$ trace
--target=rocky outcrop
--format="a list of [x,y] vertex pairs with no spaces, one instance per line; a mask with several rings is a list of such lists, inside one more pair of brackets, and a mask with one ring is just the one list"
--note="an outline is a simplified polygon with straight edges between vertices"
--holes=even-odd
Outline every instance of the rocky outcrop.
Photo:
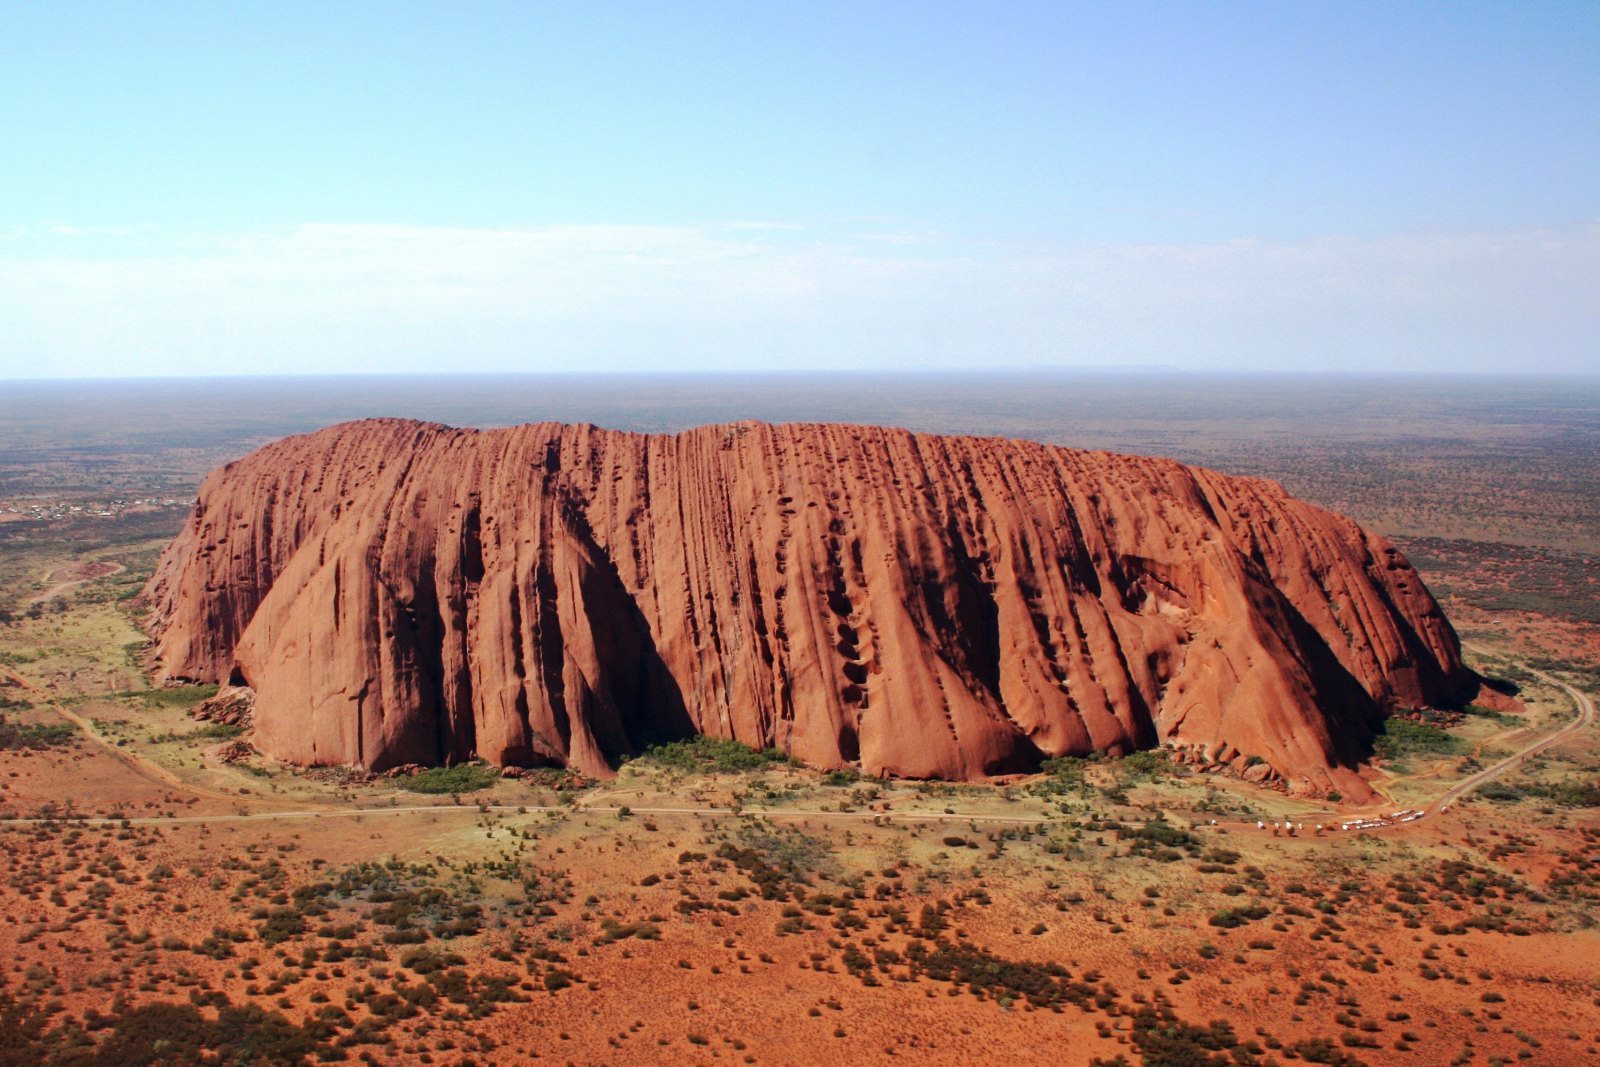
[[246,686],[221,686],[216,693],[202,701],[191,712],[192,717],[198,720],[248,729],[253,725],[254,692]]
[[600,774],[647,743],[697,732],[780,748],[815,766],[958,780],[1033,768],[1043,756],[1174,746],[1191,762],[1220,763],[1301,789],[1364,790],[1354,772],[1386,707],[1455,703],[1473,689],[1450,624],[1401,553],[1349,520],[1289,498],[1279,486],[1155,459],[1076,451],[1017,440],[937,436],[863,426],[731,424],[660,437],[549,423],[482,432],[399,420],[369,420],[277,442],[208,476],[184,532],[168,547],[146,591],[159,675],[253,686],[256,748],[284,761],[384,768],[482,758],[504,765],[560,764]]

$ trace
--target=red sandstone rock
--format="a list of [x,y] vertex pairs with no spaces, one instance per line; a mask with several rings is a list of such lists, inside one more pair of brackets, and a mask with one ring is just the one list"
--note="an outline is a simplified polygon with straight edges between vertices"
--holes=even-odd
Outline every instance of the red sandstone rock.
[[248,687],[222,686],[215,694],[200,703],[190,712],[193,718],[247,729],[253,725],[254,693]]
[[819,768],[858,764],[866,773],[962,779],[1030,768],[1043,756],[1174,746],[1221,762],[1258,756],[1292,788],[1366,794],[1353,770],[1385,707],[1458,702],[1473,691],[1451,626],[1401,553],[1349,520],[1289,498],[1278,485],[1152,459],[1063,449],[1025,441],[936,436],[863,426],[733,424],[659,437],[548,423],[482,432],[399,420],[367,420],[283,440],[214,472],[146,590],[161,676],[247,684],[257,690],[254,743],[265,755],[302,764],[353,764],[375,769],[482,757],[499,765],[560,764],[598,775],[649,741],[699,732],[782,749]]

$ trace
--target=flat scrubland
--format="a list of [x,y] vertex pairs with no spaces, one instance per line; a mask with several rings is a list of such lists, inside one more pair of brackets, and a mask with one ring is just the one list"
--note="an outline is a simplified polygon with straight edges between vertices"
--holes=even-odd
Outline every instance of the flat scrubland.
[[[1315,830],[1357,813],[1173,766],[1160,757],[1054,762],[1043,773],[985,786],[883,781],[816,772],[729,743],[681,743],[648,752],[602,783],[546,769],[513,781],[472,766],[395,779],[288,768],[237,750],[238,730],[191,717],[209,687],[148,690],[137,669],[140,640],[125,597],[138,569],[73,586],[65,605],[0,627],[5,722],[0,738],[0,834],[0,1016],[7,1031],[0,1063],[365,1062],[389,1063],[620,1062],[839,1063],[911,1058],[920,1062],[1285,1063],[1572,1063],[1600,1056],[1600,807],[1600,739],[1585,733],[1432,818],[1370,834]],[[1375,779],[1389,798],[1368,811],[1423,805],[1477,768],[1574,716],[1567,697],[1496,647],[1475,661],[1515,696],[1385,734]],[[1285,819],[1304,826],[1293,834],[1256,829]],[[60,564],[39,559],[41,582]]]
[[[778,756],[707,743],[651,751],[602,783],[546,769],[512,781],[472,766],[396,779],[282,767],[249,752],[247,733],[192,716],[205,687],[151,691],[140,670],[134,597],[185,505],[69,510],[97,502],[189,494],[203,470],[270,436],[362,412],[354,399],[193,405],[186,425],[148,396],[120,425],[81,401],[8,421],[0,449],[0,496],[51,505],[0,527],[0,1051],[0,1064],[287,1063],[842,1063],[879,1062],[1572,1064],[1600,1059],[1600,736],[1584,730],[1424,819],[1370,833],[1317,830],[1357,816],[1427,806],[1460,782],[1574,717],[1572,700],[1533,669],[1595,693],[1600,689],[1600,624],[1593,618],[1594,468],[1572,460],[1595,441],[1594,406],[1512,391],[1507,399],[1332,396],[1307,416],[1292,391],[1213,390],[1193,403],[1104,382],[1098,390],[992,389],[956,406],[939,389],[830,393],[623,390],[587,417],[572,390],[522,417],[581,418],[650,430],[744,416],[884,421],[1160,453],[1282,479],[1289,488],[1401,536],[1499,688],[1464,713],[1392,720],[1372,774],[1385,799],[1364,809],[1303,800],[1147,757],[1058,762],[1039,774],[982,786],[880,781],[795,767]],[[435,417],[488,424],[470,413],[479,396]]]

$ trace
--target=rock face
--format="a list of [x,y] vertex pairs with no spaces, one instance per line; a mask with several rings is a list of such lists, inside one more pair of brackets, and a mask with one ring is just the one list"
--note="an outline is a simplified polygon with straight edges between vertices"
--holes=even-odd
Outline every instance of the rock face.
[[1351,521],[1289,498],[1279,486],[1153,459],[1068,450],[1024,441],[936,436],[859,426],[731,424],[660,437],[549,423],[482,432],[400,420],[369,420],[279,441],[213,473],[146,590],[159,675],[253,687],[256,748],[286,762],[387,767],[485,758],[500,765],[560,764],[599,775],[648,743],[698,732],[782,749],[820,768],[857,764],[867,773],[958,779],[1032,769],[1045,756],[1173,746],[1190,762],[1221,763],[1302,789],[1366,790],[1354,771],[1386,707],[1454,703],[1473,691],[1451,626],[1401,553]]

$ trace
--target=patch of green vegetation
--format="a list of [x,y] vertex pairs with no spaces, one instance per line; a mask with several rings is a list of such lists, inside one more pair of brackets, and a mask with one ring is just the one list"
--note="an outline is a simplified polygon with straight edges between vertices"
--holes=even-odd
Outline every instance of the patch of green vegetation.
[[1145,750],[1132,753],[1118,761],[1119,778],[1125,785],[1142,780],[1159,778],[1172,769],[1172,765],[1163,750]]
[[690,738],[650,747],[639,757],[639,761],[665,768],[689,772],[738,773],[763,770],[774,765],[790,765],[793,761],[777,748],[758,750],[737,741],[704,736]]
[[1563,781],[1551,784],[1541,784],[1534,789],[1537,795],[1567,807],[1600,807],[1600,784],[1592,780],[1570,778]]
[[181,733],[172,732],[151,737],[152,742],[159,743],[178,741],[207,740],[229,740],[240,736],[244,731],[244,727],[236,724],[222,723],[206,723],[193,730]]
[[214,684],[179,686],[145,690],[128,690],[111,694],[119,698],[136,698],[142,700],[149,707],[188,707],[207,699],[217,692],[218,686]]
[[271,910],[264,916],[257,933],[265,944],[274,944],[296,937],[304,933],[307,928],[304,916],[296,909],[285,907]]
[[[1112,758],[1098,751],[1089,757],[1067,756],[1045,759],[1039,767],[1044,777],[1031,784],[1028,790],[1036,795],[1058,795],[1089,794],[1097,788],[1101,795],[1115,802],[1126,802],[1125,789],[1142,782],[1157,780],[1175,771],[1166,751],[1157,749],[1136,752],[1122,758]],[[1100,768],[1096,773],[1101,783],[1109,775],[1112,784],[1096,786],[1089,778],[1090,768]]]
[[42,750],[61,746],[72,742],[76,737],[76,730],[71,725],[63,723],[33,724],[17,723],[0,716],[0,750],[12,751],[25,749]]
[[[108,1063],[304,1063],[335,1034],[331,1026],[313,1021],[301,1027],[279,1013],[253,1005],[224,1007],[213,1021],[192,1004],[151,1003],[103,1017],[107,1029],[96,1045],[81,1058],[61,1054],[61,1048],[50,1048],[60,1033],[42,1035],[37,1063],[99,1062]],[[29,1062],[25,1053],[16,1062]]]
[[1043,795],[1080,793],[1089,790],[1086,774],[1090,761],[1081,757],[1065,756],[1043,760],[1040,770],[1046,777],[1031,785],[1031,791]]
[[641,940],[660,940],[660,928],[654,923],[645,921],[629,923],[623,923],[609,918],[602,921],[602,935],[597,939],[597,943],[604,944],[629,938],[637,938]]
[[1244,925],[1248,922],[1255,921],[1265,918],[1270,914],[1270,909],[1260,903],[1233,908],[1225,908],[1215,913],[1208,919],[1209,925],[1226,929],[1236,928]]
[[444,767],[430,768],[410,777],[399,779],[399,787],[412,792],[435,795],[451,794],[475,791],[491,787],[500,777],[494,769],[480,764],[467,763]]
[[1513,802],[1525,799],[1541,799],[1564,807],[1577,808],[1600,807],[1600,783],[1576,778],[1570,778],[1554,783],[1544,783],[1540,782],[1517,784],[1502,782],[1491,782],[1480,788],[1479,795],[1486,799],[1501,802]]
[[406,951],[401,957],[400,965],[413,971],[418,974],[431,974],[451,967],[464,966],[467,962],[464,956],[451,952],[441,952],[430,949],[421,948]]
[[806,879],[830,865],[832,853],[822,841],[798,830],[746,823],[736,830],[737,844],[723,843],[716,852],[719,858],[731,861],[755,883],[764,899],[780,901],[804,897]]
[[1483,718],[1500,723],[1512,723],[1518,721],[1517,717],[1476,704],[1468,704],[1462,710],[1465,715],[1474,717]]
[[[938,939],[929,947],[919,939],[907,945],[906,958],[919,974],[970,991],[981,991],[998,1002],[1024,1001],[1036,1008],[1054,1008],[1068,1003],[1082,1006],[1090,1004],[1097,991],[1089,983],[1072,980],[1071,973],[1057,963],[1038,963],[1001,957],[977,947]],[[843,963],[854,972],[866,972],[869,961],[864,955],[846,954]]]
[[1437,727],[1401,718],[1390,718],[1385,721],[1382,733],[1374,740],[1374,751],[1385,760],[1394,760],[1416,755],[1449,755],[1459,753],[1463,748],[1462,741]]

